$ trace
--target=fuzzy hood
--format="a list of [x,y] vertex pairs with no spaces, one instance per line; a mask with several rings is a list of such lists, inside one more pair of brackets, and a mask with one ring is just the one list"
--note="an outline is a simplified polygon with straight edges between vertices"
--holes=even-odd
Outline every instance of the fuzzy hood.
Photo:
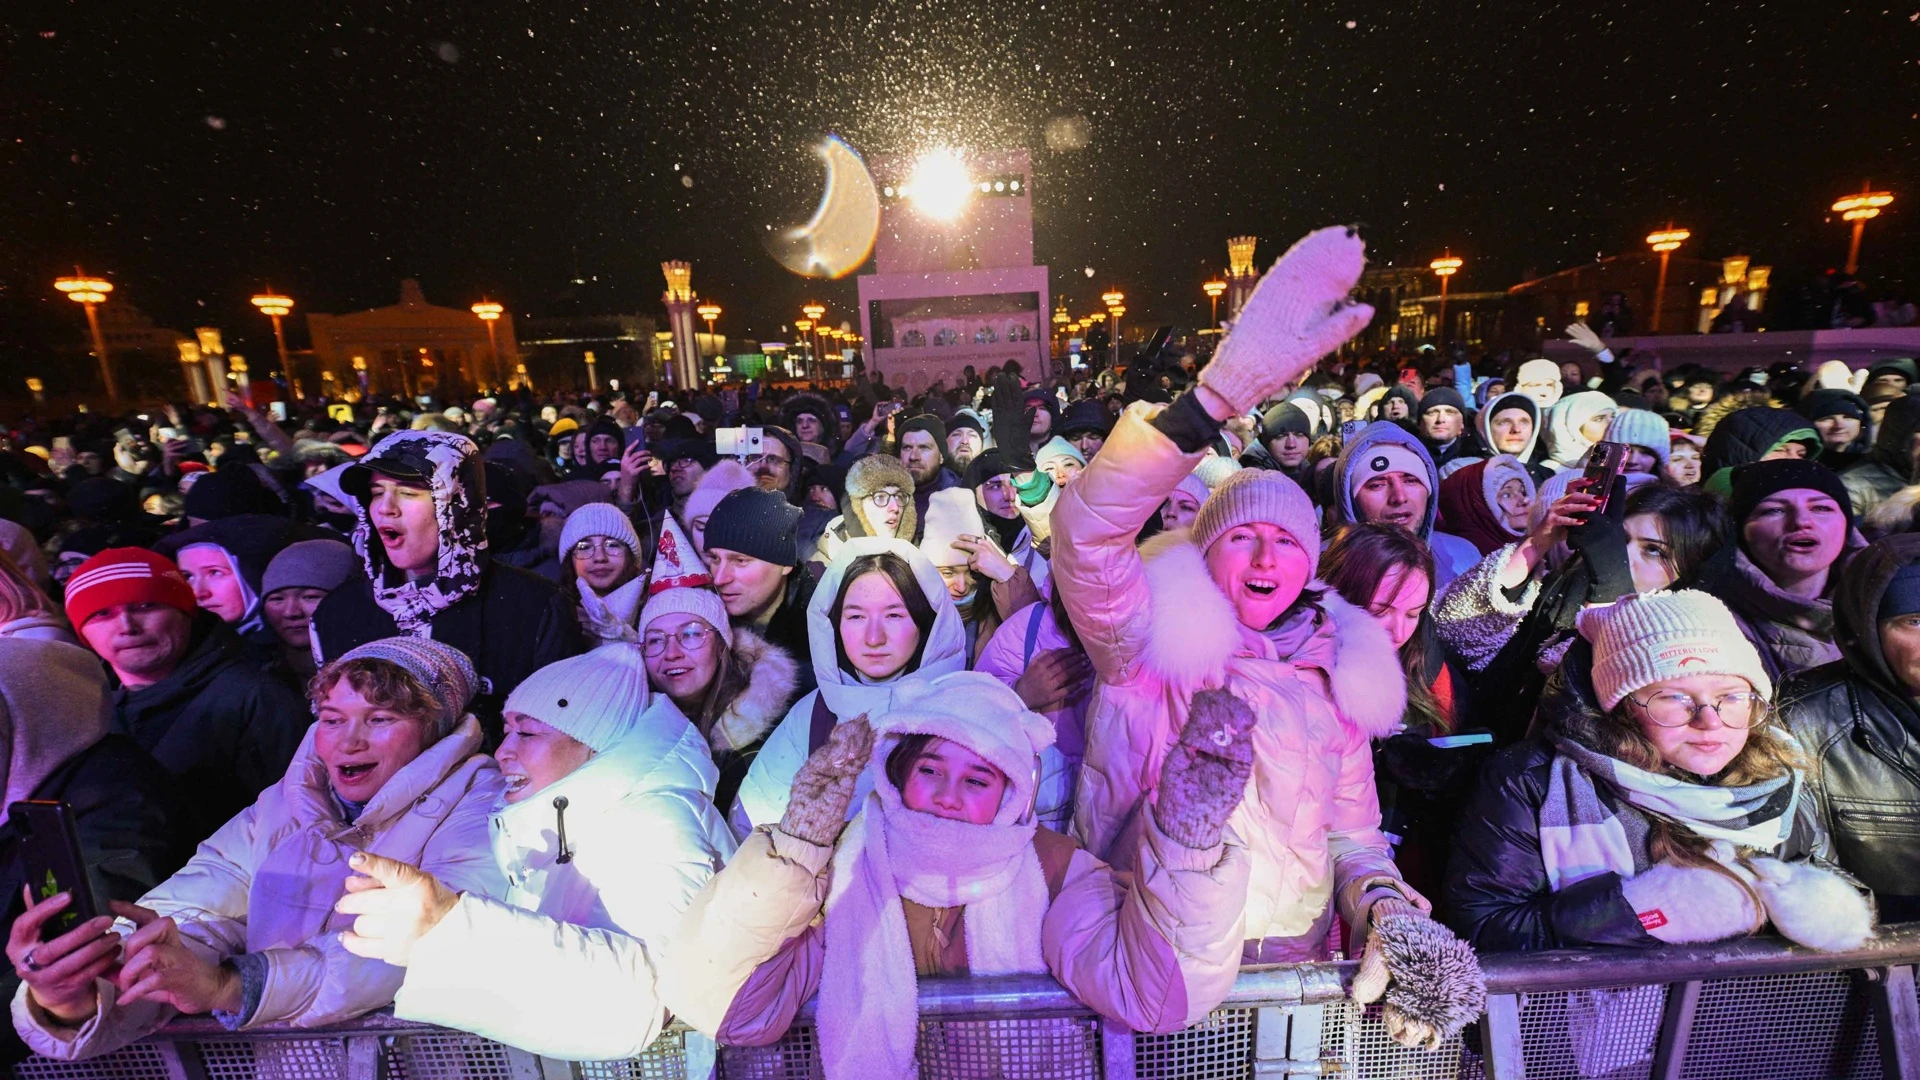
[[1547,419],[1549,460],[1557,467],[1573,468],[1581,462],[1594,444],[1581,433],[1581,427],[1588,421],[1600,415],[1616,413],[1619,408],[1610,396],[1596,391],[1581,391],[1563,397],[1550,408]]
[[[373,584],[375,601],[393,616],[403,633],[415,633],[429,622],[431,616],[479,589],[487,554],[485,477],[477,446],[464,435],[432,431],[404,431],[385,438],[342,475],[341,487],[356,500],[357,523],[351,539]],[[369,486],[376,472],[426,484],[431,491],[440,534],[435,576],[427,582],[387,582],[389,564],[383,543],[374,535],[367,506]]]
[[1144,663],[1158,679],[1187,693],[1225,685],[1229,661],[1237,656],[1271,655],[1272,659],[1318,668],[1327,674],[1337,712],[1370,737],[1381,738],[1400,730],[1405,710],[1406,692],[1404,670],[1385,628],[1364,611],[1344,601],[1333,590],[1315,581],[1307,589],[1319,599],[1301,603],[1278,627],[1263,634],[1242,627],[1228,597],[1213,583],[1202,554],[1185,529],[1150,538],[1141,549],[1150,596],[1150,632]]
[[1542,427],[1539,406],[1530,396],[1517,392],[1507,392],[1494,397],[1475,415],[1475,428],[1482,443],[1491,453],[1497,450],[1491,431],[1492,418],[1499,412],[1517,408],[1526,411],[1532,420],[1532,431],[1524,447],[1513,455],[1523,462],[1530,461],[1539,442]]
[[727,704],[708,730],[708,743],[715,752],[737,750],[754,744],[766,736],[783,717],[794,699],[799,682],[799,665],[785,650],[768,642],[753,630],[744,627],[734,629],[733,661],[749,674],[747,686],[733,701]]
[[1437,517],[1439,477],[1431,455],[1419,438],[1393,421],[1376,421],[1365,428],[1343,448],[1334,465],[1334,508],[1342,524],[1358,521],[1352,498],[1350,478],[1359,461],[1364,460],[1370,448],[1387,443],[1394,443],[1407,448],[1425,464],[1427,473],[1425,479],[1429,494],[1425,514],[1417,534],[1424,541],[1432,535]]
[[878,535],[868,519],[864,502],[867,497],[888,487],[895,487],[904,497],[901,519],[894,535],[911,540],[918,532],[919,526],[913,477],[902,461],[893,455],[873,454],[859,459],[848,470],[845,482],[845,493],[839,501],[845,537]]

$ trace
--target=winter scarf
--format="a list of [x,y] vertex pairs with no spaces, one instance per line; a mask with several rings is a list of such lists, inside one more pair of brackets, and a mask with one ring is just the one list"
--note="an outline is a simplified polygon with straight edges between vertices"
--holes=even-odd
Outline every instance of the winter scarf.
[[[1005,686],[984,687],[981,673],[961,672],[902,695],[899,709],[878,719],[869,771],[874,788],[837,843],[825,913],[826,956],[819,989],[818,1028],[826,1077],[915,1077],[919,1024],[915,967],[902,899],[931,908],[964,907],[963,923],[970,975],[1041,974],[1047,970],[1040,943],[1049,894],[1033,840],[1038,824],[1032,812],[1037,754],[1053,742],[1051,722],[1024,709]],[[982,755],[1010,778],[999,812],[991,825],[976,825],[909,810],[885,774],[887,758],[904,734],[931,733]]]
[[1539,813],[1539,836],[1542,858],[1552,891],[1608,871],[1630,878],[1639,872],[1625,828],[1600,795],[1599,784],[1641,812],[1676,822],[1713,843],[1714,857],[1730,865],[1736,849],[1772,854],[1789,838],[1801,789],[1798,772],[1743,787],[1724,787],[1695,783],[1650,772],[1591,750],[1573,739],[1557,739],[1546,796]]
[[487,553],[484,468],[475,444],[461,434],[429,431],[410,431],[393,434],[373,448],[354,468],[362,473],[355,496],[363,496],[371,473],[393,471],[425,477],[431,490],[440,537],[434,577],[388,584],[389,565],[383,544],[374,535],[364,498],[359,500],[358,517],[352,540],[372,582],[374,601],[392,616],[403,635],[426,636],[434,616],[479,589]]
[[1523,534],[1506,527],[1499,509],[1498,492],[1507,480],[1521,479],[1530,499],[1535,495],[1531,478],[1511,454],[1473,462],[1458,470],[1441,482],[1439,494],[1441,524],[1447,532],[1460,536],[1473,543],[1483,556],[1509,544]]
[[598,595],[584,579],[575,580],[581,603],[579,615],[582,628],[586,635],[598,644],[617,642],[637,644],[641,638],[635,623],[647,594],[648,579],[642,574],[602,596]]

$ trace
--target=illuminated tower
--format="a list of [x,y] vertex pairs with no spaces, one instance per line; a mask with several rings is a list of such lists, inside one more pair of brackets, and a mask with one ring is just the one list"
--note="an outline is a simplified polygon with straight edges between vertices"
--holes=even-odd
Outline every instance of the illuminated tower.
[[1258,237],[1252,236],[1229,237],[1228,243],[1230,266],[1228,277],[1229,285],[1229,319],[1236,319],[1258,281],[1258,274],[1254,265],[1254,255]]
[[667,309],[672,340],[673,360],[668,379],[674,387],[684,390],[697,389],[701,384],[700,367],[701,363],[694,326],[695,295],[691,287],[691,265],[684,261],[669,261],[661,264],[667,285],[663,300]]

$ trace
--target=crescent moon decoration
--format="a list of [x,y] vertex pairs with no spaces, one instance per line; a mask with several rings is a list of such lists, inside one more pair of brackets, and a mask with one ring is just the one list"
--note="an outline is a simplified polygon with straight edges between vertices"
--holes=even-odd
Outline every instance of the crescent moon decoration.
[[782,266],[804,277],[839,279],[851,273],[866,261],[874,246],[880,222],[880,198],[875,183],[859,155],[837,136],[830,136],[816,149],[826,166],[825,191],[812,218],[803,224],[773,230],[765,241],[769,251]]

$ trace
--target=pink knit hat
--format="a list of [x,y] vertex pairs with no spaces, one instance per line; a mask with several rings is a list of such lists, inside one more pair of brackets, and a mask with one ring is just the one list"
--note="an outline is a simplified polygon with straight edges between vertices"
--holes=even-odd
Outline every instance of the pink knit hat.
[[1201,507],[1192,527],[1193,539],[1203,552],[1217,539],[1235,526],[1256,522],[1268,523],[1286,531],[1309,555],[1309,577],[1317,573],[1320,544],[1317,514],[1308,496],[1298,484],[1280,472],[1262,469],[1243,469],[1229,477],[1216,488]]

